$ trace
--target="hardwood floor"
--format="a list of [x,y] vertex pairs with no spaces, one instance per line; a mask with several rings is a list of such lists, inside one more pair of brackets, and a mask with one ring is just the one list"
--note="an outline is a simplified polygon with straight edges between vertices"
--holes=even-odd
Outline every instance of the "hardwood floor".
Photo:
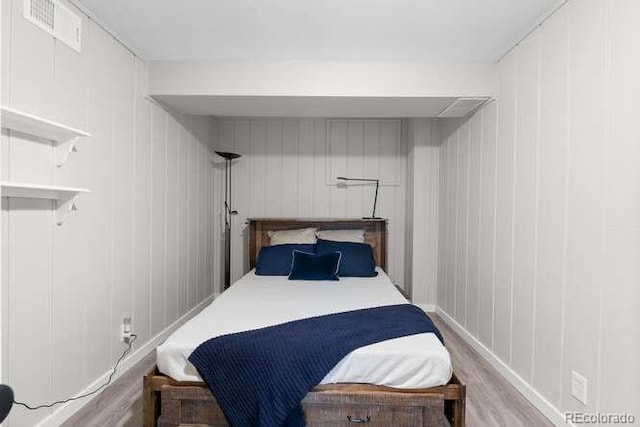
[[[452,358],[454,369],[458,376],[467,386],[467,400],[466,415],[467,425],[471,427],[500,426],[530,426],[541,427],[554,425],[532,405],[491,366],[485,361],[436,315],[430,314],[442,333]],[[100,426],[137,427],[142,425],[142,376],[155,364],[155,351],[138,363],[127,375],[119,379],[92,402],[62,425],[68,427],[87,427]]]
[[62,426],[67,427],[109,427],[113,426],[122,427],[137,427],[142,426],[142,378],[155,364],[155,350],[138,363],[125,375],[106,388],[102,393],[86,406],[65,422]]
[[488,363],[442,320],[436,314],[430,313],[431,317],[443,335],[452,360],[454,371],[461,380],[467,387],[466,416],[467,426],[473,427],[478,426],[530,426],[534,427],[554,426],[551,422],[521,394],[496,370]]

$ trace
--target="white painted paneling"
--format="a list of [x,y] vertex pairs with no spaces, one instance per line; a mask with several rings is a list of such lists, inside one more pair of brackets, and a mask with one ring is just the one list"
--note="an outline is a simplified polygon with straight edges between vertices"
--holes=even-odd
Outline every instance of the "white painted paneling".
[[447,232],[447,241],[446,245],[448,272],[448,281],[445,293],[445,306],[449,312],[453,313],[455,310],[455,301],[457,286],[457,281],[458,269],[456,268],[458,239],[457,229],[458,220],[459,216],[458,205],[459,200],[457,195],[458,167],[457,157],[458,153],[457,132],[449,138],[447,152],[448,158],[447,162],[448,166],[447,192],[450,194],[448,211],[446,224]]
[[482,194],[481,166],[482,156],[482,114],[474,116],[470,121],[469,161],[468,190],[467,243],[467,273],[465,307],[466,315],[466,328],[473,334],[477,336],[479,319],[478,309],[479,271],[479,260],[480,252],[479,248],[480,226],[480,206]]
[[[250,145],[246,160],[250,163],[250,169],[249,176],[251,181],[249,193],[250,197],[248,202],[249,210],[257,216],[265,217],[266,213],[266,196],[267,180],[258,178],[266,176],[268,166],[264,158],[266,155],[265,143],[266,145],[267,128],[265,120],[252,120],[250,123]],[[220,131],[218,135],[218,146],[226,148],[235,138],[233,135],[229,136],[223,132],[226,120],[220,121]],[[324,167],[320,171],[324,180]],[[238,201],[238,196],[234,198]],[[239,224],[243,224],[242,223],[235,221]],[[236,177],[240,175],[235,174]],[[242,188],[237,186],[236,188]]]
[[438,238],[439,189],[441,153],[438,146],[437,121],[428,119],[409,119],[407,126],[407,139],[408,159],[407,190],[405,194],[407,214],[405,220],[406,231],[405,274],[408,278],[405,284],[405,290],[409,290],[414,303],[427,306],[435,304],[438,292],[437,285],[437,272],[440,260],[437,253]]
[[[167,166],[166,159],[166,141],[167,117],[159,105],[153,105],[151,111],[152,121],[151,140],[152,178],[151,204],[152,208],[151,228],[151,263],[152,267],[151,284],[151,331],[152,337],[160,332],[166,320],[166,261],[165,254],[167,249],[165,245],[166,219],[166,170]],[[196,187],[192,184],[191,192]],[[189,206],[196,201],[191,200]]]
[[[9,229],[3,231],[3,238],[8,240],[8,261],[6,265],[8,280],[8,294],[9,300],[7,317],[8,325],[7,344],[5,348],[6,372],[6,380],[13,388],[17,399],[24,396],[37,403],[51,398],[52,359],[42,360],[42,354],[51,355],[53,337],[51,336],[52,298],[51,279],[52,267],[51,263],[52,249],[50,238],[54,225],[51,212],[51,201],[41,200],[14,199],[9,201],[8,210],[19,215],[9,215],[8,223]],[[11,416],[21,421],[16,425],[33,425],[43,414],[28,413],[16,407]],[[9,325],[29,325],[28,329],[16,330]],[[22,283],[22,286],[11,286],[12,283]],[[40,259],[40,263],[33,263],[33,259]],[[34,246],[33,242],[43,242]],[[44,410],[45,415],[51,411]]]
[[483,344],[489,348],[493,348],[493,337],[495,289],[495,262],[496,194],[497,178],[496,169],[496,125],[497,103],[493,101],[477,113],[482,116],[481,155],[481,190],[480,239],[479,246],[480,250],[479,261],[479,325],[478,336]]
[[[77,304],[76,295],[86,293],[85,285],[89,271],[86,265],[76,262],[87,254],[88,244],[82,232],[86,216],[66,223],[67,227],[54,227],[52,238],[52,263],[54,267],[52,273],[52,337],[57,337],[53,342],[52,355],[52,388],[58,395],[70,395],[83,388],[86,384],[82,375],[77,375],[78,369],[84,366],[83,356],[86,346],[78,336],[84,336],[84,325],[78,325],[76,335],[68,330],[80,319],[85,319],[85,306]],[[87,129],[87,92],[89,83],[88,70],[89,61],[86,55],[79,55],[71,49],[58,45],[54,57],[54,74],[56,82],[54,86],[54,99],[65,99],[69,102],[58,102],[53,117],[63,123],[82,129]],[[55,168],[54,180],[57,185],[85,186],[87,181],[85,163],[89,154],[86,149],[88,141],[84,139],[78,146],[78,152],[73,153],[62,168]],[[88,19],[83,19],[82,24],[83,32],[88,31]],[[78,203],[79,210],[83,209],[87,200],[83,198]],[[32,174],[32,167],[23,169],[25,173]],[[12,165],[15,160],[10,158]]]
[[[314,119],[314,144],[315,150],[314,154],[315,168],[315,182],[326,182],[326,146],[327,132],[326,121],[321,119]],[[332,190],[330,186],[314,184],[313,188],[314,196],[314,216],[323,217],[330,217],[331,213],[331,208],[330,204],[326,202],[330,197]],[[367,136],[371,144],[379,144],[379,140],[377,137],[377,125]]]
[[[113,120],[112,79],[114,75],[111,71],[110,65],[113,57],[113,41],[110,36],[94,25],[90,25],[83,41],[88,60],[89,79],[87,93],[88,103],[86,112],[87,118],[87,129],[93,136],[88,143],[87,155],[82,164],[87,177],[86,186],[93,191],[83,205],[82,216],[88,218],[85,223],[84,236],[87,242],[87,250],[91,255],[93,262],[87,269],[86,283],[96,284],[88,288],[83,288],[82,298],[86,321],[83,326],[83,354],[88,355],[82,360],[84,379],[95,379],[108,369],[111,361],[111,343],[118,325],[111,325],[111,309],[105,307],[105,302],[110,301],[113,279],[112,258],[113,224],[111,220],[114,193],[111,173],[113,158],[112,142],[114,129]],[[10,159],[18,168],[26,172],[32,170],[28,163],[19,163]]]
[[[437,298],[442,309],[497,356],[514,375],[511,379],[555,421],[561,423],[561,411],[640,413],[640,388],[624,384],[625,379],[638,378],[639,332],[640,319],[635,308],[640,280],[638,265],[640,242],[640,192],[638,188],[640,130],[632,103],[640,94],[639,72],[640,8],[635,2],[588,0],[569,2],[499,62],[498,98],[470,117],[466,123],[450,122],[443,123],[441,184],[441,207],[439,257],[456,257],[442,262],[437,278],[444,297]],[[472,256],[472,227],[469,221],[467,249],[450,250],[452,245],[466,243],[449,230],[466,215],[471,219],[479,208],[478,330],[469,319],[474,295],[470,292]],[[571,396],[570,372],[574,370],[587,378],[589,392],[586,406]],[[452,304],[448,295],[459,288],[459,277],[467,275],[467,294],[455,293],[456,298],[466,297],[466,313],[461,313],[459,300]],[[472,188],[476,162],[480,162],[480,203],[475,202]],[[482,146],[467,150],[464,135],[470,125],[472,145],[478,141]],[[459,184],[469,176],[470,187],[465,199],[465,186]]]
[[[286,214],[283,213],[283,195],[289,183],[283,182],[283,163],[282,132],[283,120],[275,119],[266,119],[266,138],[263,143],[263,145],[265,155],[262,160],[266,162],[266,174],[262,177],[255,177],[258,179],[264,179],[266,184],[266,194],[265,213],[267,217],[278,217]],[[237,175],[236,179],[240,179]]]
[[[133,205],[133,189],[132,185],[134,165],[134,116],[135,66],[135,58],[125,49],[113,49],[112,58],[113,69],[112,92],[112,123],[113,135],[110,145],[112,158],[110,174],[112,185],[112,201],[109,214],[112,229],[111,254],[113,276],[110,296],[111,316],[109,324],[113,332],[117,333],[119,324],[124,316],[130,316],[133,308],[132,294],[133,282],[133,247],[131,237],[133,233],[133,217],[131,209]],[[111,359],[119,357],[121,348],[120,343],[111,343]]]
[[315,169],[314,142],[314,119],[303,119],[299,121],[298,137],[298,152],[296,168],[297,168],[297,178],[298,182],[297,189],[297,215],[300,217],[312,217],[314,210],[314,200],[315,202],[314,192],[307,189],[314,188],[313,183],[316,173]]
[[413,289],[413,272],[414,266],[413,261],[414,229],[414,194],[415,184],[414,180],[415,168],[415,147],[418,134],[418,120],[409,120],[403,121],[403,132],[406,138],[407,144],[406,185],[406,196],[404,209],[406,210],[405,221],[405,238],[404,242],[405,246],[404,273],[404,280],[403,287],[406,293],[414,300],[416,296]]
[[[170,112],[147,100],[147,66],[97,25],[83,16],[84,52],[78,54],[22,19],[22,1],[2,1],[3,83],[2,104],[44,116],[89,131],[93,136],[83,141],[62,168],[54,167],[52,144],[3,130],[2,166],[5,179],[86,187],[93,191],[79,200],[77,209],[61,227],[54,226],[52,202],[23,199],[3,199],[2,204],[2,349],[3,381],[15,387],[16,399],[33,405],[73,396],[107,373],[124,348],[118,337],[122,315],[131,315],[138,349],[218,288],[217,264],[205,262],[205,257],[211,259],[215,242],[213,214],[214,171],[208,149],[214,142],[214,122],[208,118],[187,118]],[[35,425],[57,409],[56,417],[79,405],[29,412],[16,405],[6,425],[12,426]],[[192,259],[181,255],[199,252],[198,282],[193,281],[189,300],[184,279],[193,268],[184,264]],[[185,215],[197,217],[198,221],[182,221]]]
[[[449,270],[447,263],[448,258],[447,247],[447,235],[448,211],[449,205],[448,201],[449,195],[447,182],[449,170],[447,163],[447,156],[448,142],[444,141],[440,147],[438,163],[439,165],[438,188],[438,199],[437,203],[438,211],[438,217],[437,228],[438,232],[437,251],[437,269],[436,273],[437,287],[435,302],[439,307],[445,307],[445,295],[447,288]],[[435,137],[439,139],[443,136],[438,132]]]
[[[388,272],[397,284],[402,284],[404,277],[404,260],[406,153],[406,145],[403,139],[400,120],[340,120],[306,119],[224,118],[219,120],[218,143],[219,150],[230,150],[243,155],[233,164],[233,206],[240,214],[233,219],[232,254],[232,281],[238,279],[248,269],[246,217],[331,217],[338,218],[371,216],[375,186],[352,183],[336,186],[335,176],[381,178],[377,215],[389,219],[389,257]],[[225,168],[222,159],[218,157],[214,161],[219,170]]]
[[[587,347],[598,348],[598,340],[593,333],[598,327],[600,319],[600,287],[604,281],[603,244],[604,179],[602,158],[604,143],[605,121],[605,85],[606,53],[605,2],[598,0],[586,0],[580,3],[569,3],[569,41],[568,52],[569,60],[568,79],[570,87],[569,92],[568,120],[569,132],[569,170],[567,195],[566,292],[564,312],[563,363],[562,367],[563,389],[560,405],[568,410],[583,410],[585,406],[569,395],[572,369],[587,378],[592,391],[598,390],[597,366],[598,362],[598,351],[585,351]],[[592,395],[585,407],[589,410],[596,410],[595,400]]]
[[[619,375],[620,369],[629,369],[631,378],[640,378],[640,369],[637,362],[640,358],[640,317],[637,310],[637,302],[640,298],[640,207],[640,169],[638,165],[640,157],[640,127],[633,103],[640,95],[640,49],[638,49],[640,13],[640,2],[629,0],[609,2],[608,14],[611,22],[608,26],[610,37],[609,45],[611,62],[607,77],[608,89],[608,127],[605,143],[604,163],[605,183],[605,232],[604,259],[607,269],[603,280],[616,286],[601,286],[600,359],[599,367],[600,387],[597,396],[599,410],[622,411],[632,407],[634,413],[640,413],[640,393],[637,385],[635,392],[616,397],[612,390],[625,389],[623,376]],[[626,325],[622,328],[610,327],[609,325]]]
[[[179,164],[180,128],[176,119],[169,116],[166,131],[167,136],[166,155],[166,161],[167,167],[165,179],[166,193],[165,205],[166,219],[165,240],[164,244],[166,248],[165,258],[166,278],[165,286],[166,318],[165,324],[170,324],[178,319],[178,307],[180,300],[178,273],[178,211],[185,208],[175,201],[179,200]],[[205,206],[198,206],[197,211],[202,214]],[[200,227],[204,234],[204,227]]]
[[498,109],[497,113],[498,127],[496,175],[497,173],[496,202],[495,297],[493,349],[498,356],[509,363],[511,358],[512,289],[513,267],[513,219],[515,186],[514,175],[516,148],[515,142],[516,126],[517,90],[517,55],[509,55],[499,63]]
[[454,305],[454,311],[466,326],[466,301],[468,238],[467,229],[468,222],[469,156],[470,128],[468,121],[461,126],[457,134],[458,153],[456,158],[458,174],[457,185],[455,193],[458,198],[457,205],[456,258],[456,273]]
[[283,212],[295,212],[297,216],[298,204],[297,200],[298,194],[297,166],[298,156],[298,128],[299,124],[297,120],[288,119],[283,121],[282,132],[282,181],[284,184],[282,198],[282,208]]
[[[350,189],[352,191],[354,185],[359,187],[363,185],[362,183],[349,184],[339,183],[340,188],[331,185],[337,183],[336,176],[348,176],[347,171],[347,134],[349,123],[346,121],[330,121],[327,126],[327,149],[325,184],[330,186],[330,213],[332,217],[347,217],[346,207]],[[378,149],[381,145],[380,126],[378,125],[378,131],[373,136],[372,140]]]
[[[134,304],[132,315],[132,326],[137,332],[142,343],[152,338],[151,331],[151,235],[152,216],[151,201],[152,175],[151,146],[151,104],[142,98],[145,92],[146,74],[146,65],[136,58],[135,67],[135,120],[136,124],[134,138],[134,173],[133,184],[134,188],[133,217],[133,248],[134,294],[133,298]],[[181,182],[181,188],[186,188],[185,182]],[[185,204],[180,199],[179,204]],[[189,247],[186,244],[180,247]]]
[[534,363],[533,385],[545,395],[551,402],[558,403],[560,395],[561,369],[562,328],[558,327],[562,321],[565,254],[564,247],[566,226],[565,221],[566,180],[568,153],[567,112],[567,96],[568,92],[567,77],[567,9],[563,9],[546,22],[545,30],[539,33],[540,52],[540,105],[545,107],[540,109],[538,230],[536,300],[535,310]]
[[536,257],[538,185],[537,167],[538,159],[539,108],[538,87],[538,41],[539,33],[535,32],[520,44],[518,52],[517,73],[517,99],[515,151],[515,180],[513,231],[513,264],[512,305],[511,353],[513,369],[525,379],[531,382],[533,347],[533,316],[535,304]]

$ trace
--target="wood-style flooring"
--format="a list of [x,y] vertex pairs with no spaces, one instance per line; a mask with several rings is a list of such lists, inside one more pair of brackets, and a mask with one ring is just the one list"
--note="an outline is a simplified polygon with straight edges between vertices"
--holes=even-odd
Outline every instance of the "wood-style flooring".
[[126,374],[109,386],[96,398],[66,421],[62,426],[69,427],[140,427],[143,423],[142,413],[143,409],[142,402],[142,392],[143,376],[156,364],[155,351],[153,351],[139,362]]
[[[435,314],[430,314],[443,335],[452,358],[454,369],[458,376],[467,386],[467,398],[466,415],[467,425],[471,427],[480,426],[524,426],[541,427],[554,425],[532,405],[492,367],[483,359]],[[101,427],[106,426],[129,427],[138,427],[142,425],[142,376],[155,364],[155,351],[139,362],[128,374],[120,378],[63,425],[67,427]]]
[[500,373],[487,362],[436,314],[430,313],[430,316],[443,335],[452,360],[454,371],[467,388],[466,413],[467,426],[473,427],[478,426],[515,426],[537,427],[554,426],[551,422],[506,380]]

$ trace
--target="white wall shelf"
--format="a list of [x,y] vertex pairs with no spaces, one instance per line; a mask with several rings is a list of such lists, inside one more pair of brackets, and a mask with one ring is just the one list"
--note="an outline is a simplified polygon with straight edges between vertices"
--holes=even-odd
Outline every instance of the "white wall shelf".
[[21,198],[30,198],[55,200],[57,203],[55,215],[55,220],[57,225],[61,225],[65,221],[72,211],[76,210],[76,202],[81,193],[91,193],[88,189],[46,185],[23,183],[2,181],[0,185],[2,197]]
[[7,107],[0,107],[3,128],[14,130],[26,134],[32,135],[55,142],[55,161],[57,166],[60,167],[66,162],[71,152],[75,151],[78,139],[82,137],[90,137],[90,133],[71,127]]

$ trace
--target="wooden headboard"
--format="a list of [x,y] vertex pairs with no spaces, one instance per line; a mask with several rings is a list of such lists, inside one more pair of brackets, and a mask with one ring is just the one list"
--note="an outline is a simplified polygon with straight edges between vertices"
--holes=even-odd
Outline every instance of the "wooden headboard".
[[361,229],[365,230],[365,240],[372,246],[377,266],[386,271],[387,249],[387,233],[386,229],[387,219],[295,219],[273,218],[252,218],[247,220],[249,224],[249,260],[250,268],[254,268],[257,260],[257,256],[262,246],[267,246],[271,243],[267,231],[273,231],[312,227],[322,230],[355,229]]

